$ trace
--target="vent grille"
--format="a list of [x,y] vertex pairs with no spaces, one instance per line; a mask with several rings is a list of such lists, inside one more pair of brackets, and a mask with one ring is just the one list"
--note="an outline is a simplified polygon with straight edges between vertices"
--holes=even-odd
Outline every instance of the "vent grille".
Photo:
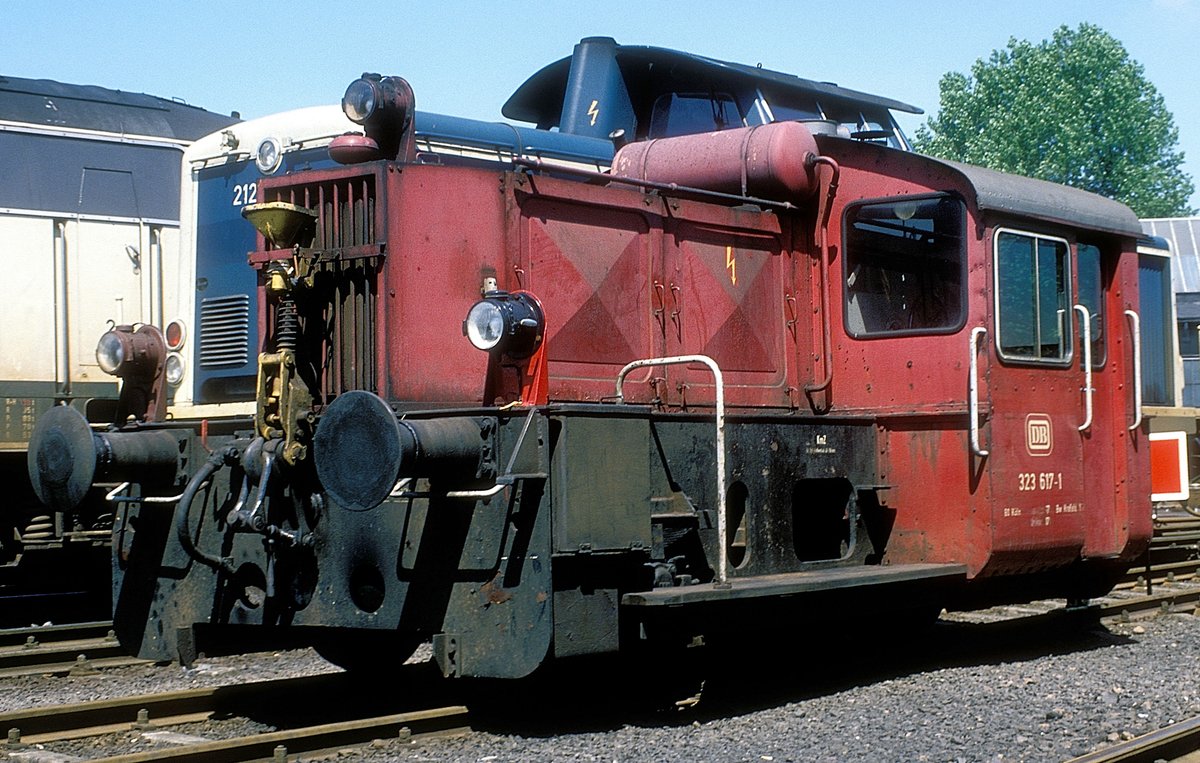
[[200,308],[200,335],[199,339],[200,359],[199,364],[201,368],[222,368],[242,366],[249,361],[249,335],[250,299],[248,295],[240,295],[203,299]]
[[302,241],[301,246],[318,253],[315,269],[318,276],[300,311],[301,336],[299,349],[310,365],[305,368],[319,402],[350,390],[376,390],[376,311],[378,307],[379,272],[386,238],[385,221],[376,217],[381,209],[377,197],[382,181],[373,172],[366,174],[321,174],[315,181],[296,185],[268,186],[264,193],[266,200],[289,202],[316,211],[312,242]]
[[317,214],[315,236],[311,246],[319,250],[351,249],[375,245],[379,239],[376,221],[376,177],[372,175],[342,177],[311,184],[268,189],[267,194],[274,200],[285,201],[315,210]]

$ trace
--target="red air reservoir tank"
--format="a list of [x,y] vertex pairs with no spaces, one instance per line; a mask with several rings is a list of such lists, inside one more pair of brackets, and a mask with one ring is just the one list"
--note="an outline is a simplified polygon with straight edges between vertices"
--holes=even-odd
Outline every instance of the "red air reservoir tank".
[[819,155],[816,142],[808,128],[797,122],[778,122],[764,125],[695,135],[658,139],[628,144],[619,150],[613,159],[612,172],[614,176],[699,188],[726,193],[743,194],[776,200],[794,201],[810,197],[817,188],[817,179],[811,159]]

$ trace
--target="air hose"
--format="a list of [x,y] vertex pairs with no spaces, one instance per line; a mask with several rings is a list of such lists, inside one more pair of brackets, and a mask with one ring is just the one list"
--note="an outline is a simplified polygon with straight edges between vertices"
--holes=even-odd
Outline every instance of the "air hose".
[[190,532],[190,509],[196,494],[204,483],[223,466],[236,464],[240,461],[241,453],[239,449],[231,445],[214,451],[192,478],[181,495],[176,513],[176,533],[178,541],[186,553],[193,559],[217,571],[233,575],[235,571],[229,560],[209,555],[196,548]]

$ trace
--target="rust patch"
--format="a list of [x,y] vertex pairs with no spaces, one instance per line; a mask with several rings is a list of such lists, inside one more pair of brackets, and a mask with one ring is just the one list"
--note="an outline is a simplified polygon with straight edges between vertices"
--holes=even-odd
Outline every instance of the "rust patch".
[[486,599],[487,605],[500,604],[508,602],[513,598],[513,594],[509,590],[502,587],[498,584],[496,580],[492,580],[482,586],[480,591]]

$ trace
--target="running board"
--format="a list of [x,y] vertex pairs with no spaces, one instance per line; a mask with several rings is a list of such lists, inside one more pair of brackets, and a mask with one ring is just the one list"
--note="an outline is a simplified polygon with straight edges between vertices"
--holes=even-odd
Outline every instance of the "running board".
[[621,604],[628,607],[663,607],[793,596],[849,589],[860,591],[871,588],[873,593],[890,586],[917,584],[930,587],[959,585],[966,581],[967,566],[958,564],[908,564],[904,565],[840,567],[793,573],[739,578],[730,576],[726,587],[708,583],[653,589],[649,591],[628,593],[622,595]]

